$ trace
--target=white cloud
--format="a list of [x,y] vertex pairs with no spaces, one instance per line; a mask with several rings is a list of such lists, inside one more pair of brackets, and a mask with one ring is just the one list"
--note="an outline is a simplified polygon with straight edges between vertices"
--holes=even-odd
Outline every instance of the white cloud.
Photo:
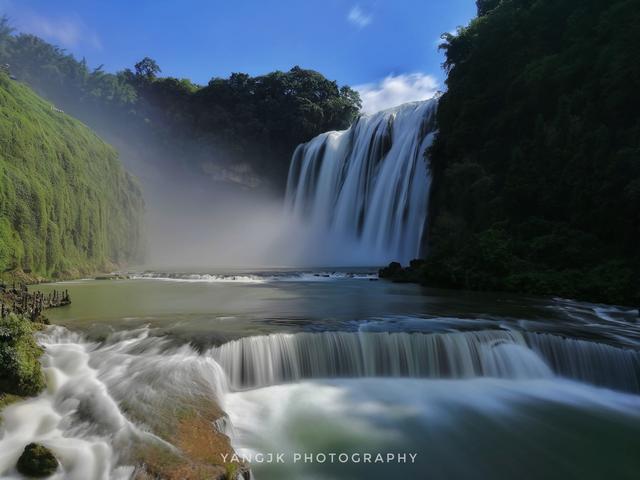
[[15,6],[14,2],[6,0],[0,3],[2,8],[8,15],[13,26],[20,32],[30,33],[63,47],[72,48],[84,44],[96,49],[102,49],[102,44],[97,34],[89,29],[79,17],[75,14],[58,15],[49,17],[40,14],[30,9]]
[[373,19],[373,15],[362,10],[359,5],[355,5],[349,12],[347,18],[348,21],[360,28],[363,28],[371,23]]
[[390,75],[386,77],[381,81],[377,83],[371,83],[359,85],[354,87],[360,94],[363,103],[362,110],[363,113],[373,113],[405,103],[413,101],[425,100],[434,96],[437,92],[439,88],[439,83],[436,78],[431,75],[420,73],[411,73],[413,74]]

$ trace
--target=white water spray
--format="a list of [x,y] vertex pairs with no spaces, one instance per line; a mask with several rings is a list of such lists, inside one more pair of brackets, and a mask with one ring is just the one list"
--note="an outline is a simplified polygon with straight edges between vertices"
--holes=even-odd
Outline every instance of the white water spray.
[[25,478],[15,470],[16,463],[27,443],[37,442],[51,449],[61,464],[51,480],[122,480],[130,478],[134,467],[118,467],[118,452],[126,452],[134,440],[147,435],[126,419],[93,368],[89,366],[89,352],[86,344],[81,343],[79,336],[71,334],[63,329],[59,328],[39,337],[46,350],[42,360],[48,388],[44,393],[33,399],[10,406],[2,412],[3,421],[0,436],[0,478],[19,479]]
[[[387,381],[376,377],[414,377],[466,379],[449,385],[465,385],[474,378],[490,377],[523,385],[556,385],[542,382],[564,382],[558,375],[638,392],[639,354],[635,351],[582,340],[573,340],[554,335],[498,330],[436,333],[378,332],[306,332],[246,337],[231,341],[202,353],[184,343],[177,344],[169,337],[153,336],[148,328],[115,333],[100,343],[93,343],[60,327],[51,327],[39,337],[46,350],[43,361],[48,380],[48,390],[36,398],[10,406],[3,411],[3,422],[0,432],[0,478],[24,479],[15,469],[17,459],[27,443],[37,442],[49,447],[61,462],[53,480],[124,480],[132,477],[136,460],[131,454],[140,443],[159,442],[169,449],[173,447],[149,432],[166,425],[177,411],[206,399],[229,410],[231,424],[222,419],[217,426],[232,435],[233,446],[246,447],[247,423],[243,418],[252,418],[252,395],[260,400],[255,406],[264,406],[263,394],[297,391],[294,387],[272,388],[280,384],[307,379],[346,377],[369,377],[368,386]],[[246,395],[237,393],[255,387],[267,387]],[[597,398],[597,390],[592,389],[589,397]]]

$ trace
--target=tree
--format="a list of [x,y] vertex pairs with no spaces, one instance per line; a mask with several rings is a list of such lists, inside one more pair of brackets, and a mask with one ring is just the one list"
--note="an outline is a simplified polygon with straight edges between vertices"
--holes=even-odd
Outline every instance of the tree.
[[640,151],[638,147],[640,98],[638,92],[640,40],[638,0],[587,1],[583,0],[478,0],[479,16],[466,27],[443,36],[448,89],[439,102],[437,118],[439,131],[431,150],[432,185],[429,224],[429,264],[425,271],[430,284],[479,289],[500,289],[567,296],[614,303],[637,302],[637,273],[640,269],[640,195],[635,193],[640,181]]
[[136,76],[146,81],[153,81],[161,71],[160,67],[158,66],[157,62],[149,57],[144,57],[142,60],[135,64],[134,69],[135,67]]
[[317,72],[296,66],[287,72],[278,71],[255,77],[242,73],[233,73],[227,78],[214,78],[204,87],[185,79],[159,76],[161,70],[155,60],[145,57],[131,68],[112,74],[100,67],[90,68],[85,60],[77,60],[63,50],[33,35],[13,35],[7,19],[0,21],[0,46],[7,45],[6,62],[11,64],[11,72],[21,81],[28,84],[61,108],[84,121],[105,137],[123,139],[127,147],[149,157],[149,162],[164,162],[168,164],[187,158],[186,168],[201,174],[202,165],[210,163],[213,156],[227,168],[237,166],[269,185],[284,188],[290,158],[296,146],[325,131],[346,128],[358,114],[361,105],[358,93],[347,86],[340,86]]
[[12,34],[15,30],[10,26],[8,17],[4,14],[0,19],[0,61],[3,65],[8,59],[8,45],[12,38]]
[[483,16],[487,14],[498,6],[501,0],[476,0],[477,14],[479,17]]

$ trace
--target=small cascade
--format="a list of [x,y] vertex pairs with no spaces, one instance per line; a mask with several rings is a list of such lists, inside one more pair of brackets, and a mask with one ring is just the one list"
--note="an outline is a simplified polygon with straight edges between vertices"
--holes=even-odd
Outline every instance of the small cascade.
[[213,356],[227,374],[231,387],[237,389],[265,386],[307,378],[358,377],[389,376],[398,377],[468,378],[481,376],[511,378],[535,378],[552,376],[551,370],[536,354],[529,349],[523,336],[517,332],[499,331],[483,331],[440,334],[345,332],[302,333],[247,337],[229,342],[210,351]]
[[631,349],[619,348],[600,343],[548,334],[530,333],[526,335],[527,341],[533,350],[543,357],[547,362],[559,375],[607,387],[634,392],[640,392],[640,352]]
[[51,449],[60,462],[59,470],[49,478],[53,480],[123,480],[131,478],[134,467],[120,466],[120,452],[126,452],[134,441],[153,436],[140,430],[125,417],[94,369],[89,366],[90,352],[87,343],[79,343],[80,337],[61,328],[53,328],[50,335],[41,333],[40,340],[47,350],[42,359],[48,389],[37,397],[7,407],[2,413],[3,420],[0,430],[0,478],[23,479],[14,467],[26,444],[35,441]]
[[[26,478],[16,471],[17,460],[28,443],[37,442],[50,448],[61,464],[50,480],[128,480],[135,477],[136,455],[144,445],[176,450],[174,446],[151,432],[166,426],[175,415],[186,408],[216,405],[227,390],[225,374],[212,358],[203,356],[188,345],[175,346],[168,338],[150,336],[147,328],[110,334],[102,343],[92,343],[79,334],[71,332],[62,327],[51,327],[37,335],[45,350],[42,361],[47,380],[47,390],[34,398],[11,405],[3,410],[0,428],[0,478],[19,480]],[[216,427],[225,428],[223,418]]]
[[437,101],[433,99],[422,102],[413,102],[368,116],[361,117],[346,131],[325,133],[298,147],[293,156],[287,184],[286,207],[289,216],[304,225],[310,244],[304,260],[324,264],[382,264],[392,260],[407,261],[418,256],[426,217],[430,180],[425,153],[435,134],[435,116]]
[[[292,383],[307,379],[335,379],[323,387],[328,393],[341,395],[349,377],[370,377],[355,384],[381,392],[393,385],[403,385],[423,391],[454,391],[445,398],[462,398],[470,391],[484,396],[497,384],[497,394],[513,388],[528,398],[547,395],[551,388],[579,396],[585,387],[589,396],[603,395],[634,411],[638,398],[563,380],[559,376],[630,392],[640,392],[640,352],[584,340],[565,338],[556,334],[495,330],[436,333],[365,331],[276,334],[240,338],[202,352],[185,343],[166,336],[154,336],[149,328],[112,333],[100,343],[91,343],[84,337],[60,327],[51,327],[37,335],[45,350],[42,360],[48,381],[48,390],[34,398],[6,407],[0,429],[0,478],[23,479],[14,466],[25,445],[34,441],[49,447],[60,461],[60,467],[51,479],[89,480],[130,479],[135,473],[137,445],[161,445],[169,449],[176,448],[152,433],[170,423],[178,413],[194,408],[229,408],[229,418],[220,415],[210,426],[233,436],[238,446],[249,427],[243,418],[255,393],[256,409],[264,406],[265,398],[281,392],[311,389],[309,382]],[[466,381],[428,382],[394,377],[414,377],[440,379],[462,379]]]
[[213,349],[209,352],[226,373],[231,388],[237,390],[260,387],[312,378],[361,377],[407,377],[452,378],[490,377],[514,379],[548,378],[556,375],[631,392],[640,392],[640,352],[618,348],[594,342],[564,338],[556,335],[497,330],[449,333],[359,332],[338,332],[278,334],[240,338]]

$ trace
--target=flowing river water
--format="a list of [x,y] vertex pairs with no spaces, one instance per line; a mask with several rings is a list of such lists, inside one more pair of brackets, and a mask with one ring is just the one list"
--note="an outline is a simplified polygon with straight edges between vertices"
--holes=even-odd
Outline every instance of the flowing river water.
[[143,272],[128,280],[65,282],[74,303],[48,313],[53,325],[38,335],[46,350],[42,360],[48,379],[48,390],[36,398],[10,406],[3,413],[0,437],[0,478],[22,478],[13,467],[24,446],[33,440],[50,447],[62,464],[53,479],[129,479],[134,473],[132,452],[142,444],[166,442],[157,434],[179,408],[204,399],[226,412],[225,420],[210,425],[227,433],[237,454],[257,459],[256,454],[282,454],[283,461],[250,463],[254,479],[312,479],[637,478],[640,468],[640,334],[636,310],[557,299],[445,291],[378,281],[372,269],[280,270],[261,271]]

